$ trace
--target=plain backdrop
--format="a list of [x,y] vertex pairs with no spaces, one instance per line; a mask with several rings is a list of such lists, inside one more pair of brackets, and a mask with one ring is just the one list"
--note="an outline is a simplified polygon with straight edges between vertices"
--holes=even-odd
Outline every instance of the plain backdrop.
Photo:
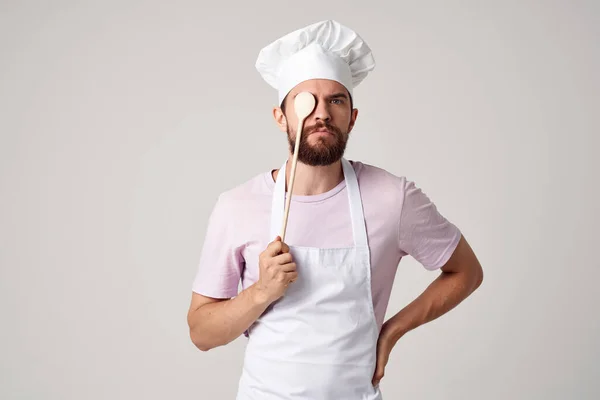
[[[356,30],[371,46],[378,66],[354,92],[359,115],[346,155],[413,180],[464,233],[484,266],[485,278],[481,288],[450,313],[403,336],[394,349],[381,385],[385,399],[596,399],[600,397],[598,284],[600,277],[599,244],[600,26],[600,3],[596,1],[264,1],[0,1],[0,399],[234,399],[245,345],[243,337],[224,347],[201,353],[189,340],[186,315],[208,216],[219,193],[280,164],[288,152],[286,139],[273,122],[271,110],[278,97],[253,68],[259,49],[287,32],[324,19],[334,19]],[[388,311],[388,318],[411,301],[436,277],[409,257],[401,261]]]

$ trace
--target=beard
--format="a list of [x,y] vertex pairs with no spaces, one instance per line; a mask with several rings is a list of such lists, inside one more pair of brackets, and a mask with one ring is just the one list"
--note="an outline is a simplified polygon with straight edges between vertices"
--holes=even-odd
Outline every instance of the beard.
[[[329,165],[337,161],[343,157],[347,144],[349,133],[344,133],[338,128],[332,125],[322,122],[317,123],[317,124],[304,128],[300,140],[298,155],[298,161],[311,166],[324,166]],[[319,137],[316,142],[312,144],[308,143],[308,136],[315,131],[323,128],[328,129],[333,136]],[[293,155],[295,148],[295,131],[292,139],[292,131],[288,125],[287,134],[290,151]]]

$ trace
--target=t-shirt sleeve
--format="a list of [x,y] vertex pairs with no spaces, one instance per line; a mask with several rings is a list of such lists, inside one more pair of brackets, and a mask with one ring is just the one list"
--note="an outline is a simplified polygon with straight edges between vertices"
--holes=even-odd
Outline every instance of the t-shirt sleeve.
[[404,197],[399,224],[399,245],[401,250],[410,255],[427,270],[434,270],[443,266],[453,253],[461,238],[461,233],[459,228],[442,215],[431,199],[413,182],[409,180],[404,180]]
[[221,194],[216,202],[210,215],[195,277],[193,281],[192,290],[205,296],[216,298],[232,298],[238,294],[238,287],[244,263],[240,250],[240,246],[236,244],[233,229],[233,210]]

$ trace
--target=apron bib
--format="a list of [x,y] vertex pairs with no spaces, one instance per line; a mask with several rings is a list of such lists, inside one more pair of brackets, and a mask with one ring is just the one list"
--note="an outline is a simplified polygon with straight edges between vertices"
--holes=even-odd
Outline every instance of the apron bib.
[[[298,279],[290,285],[283,297],[274,302],[250,328],[243,367],[236,400],[381,400],[382,396],[378,387],[373,387],[372,380],[376,365],[376,349],[379,332],[372,303],[370,254],[362,205],[356,174],[350,162],[341,158],[350,208],[354,246],[345,248],[326,248],[289,246],[298,271]],[[286,162],[278,173],[273,196],[270,235],[270,241],[280,233],[284,214]]]

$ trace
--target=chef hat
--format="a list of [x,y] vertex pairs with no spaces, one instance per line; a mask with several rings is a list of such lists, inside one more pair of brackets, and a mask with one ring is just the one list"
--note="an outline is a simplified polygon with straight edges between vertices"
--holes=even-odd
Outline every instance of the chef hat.
[[354,31],[333,20],[325,20],[291,32],[269,44],[260,51],[256,63],[256,68],[266,82],[278,91],[279,106],[292,88],[303,81],[311,79],[327,79],[334,80],[344,85],[351,95],[354,88],[374,69],[375,63],[371,50],[364,40]]

